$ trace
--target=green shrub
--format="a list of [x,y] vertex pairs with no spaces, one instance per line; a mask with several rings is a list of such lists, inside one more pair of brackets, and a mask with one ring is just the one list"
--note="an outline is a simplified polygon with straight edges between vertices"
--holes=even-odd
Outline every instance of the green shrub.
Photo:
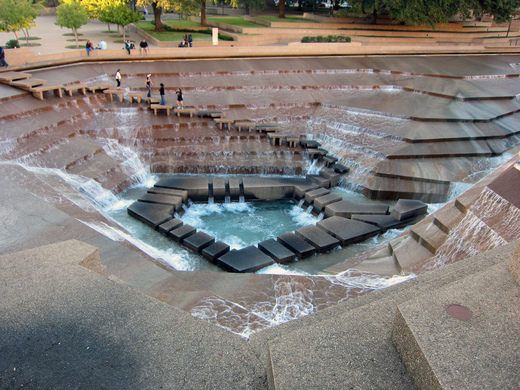
[[231,36],[226,35],[222,34],[219,33],[218,36],[220,40],[227,41],[234,41],[234,38]]
[[7,49],[20,48],[20,46],[19,41],[15,39],[10,39],[12,40],[7,41],[5,46]]
[[347,36],[333,35],[329,35],[327,36],[306,36],[301,39],[302,44],[303,43],[312,43],[316,42],[320,43],[327,42],[342,42],[347,43],[351,42],[351,38]]

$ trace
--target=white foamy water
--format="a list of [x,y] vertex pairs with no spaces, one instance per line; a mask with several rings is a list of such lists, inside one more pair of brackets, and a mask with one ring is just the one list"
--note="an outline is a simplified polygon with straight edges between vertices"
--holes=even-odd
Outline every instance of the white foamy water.
[[78,219],[78,221],[93,229],[99,233],[114,241],[126,241],[156,260],[165,264],[177,270],[185,271],[189,271],[193,270],[193,266],[190,260],[181,254],[175,252],[173,248],[168,250],[162,250],[150,245],[128,233],[122,230],[109,225],[103,222],[93,222],[83,221]]
[[307,212],[303,209],[297,205],[295,205],[290,208],[289,214],[294,222],[299,226],[305,226],[315,224],[319,221],[319,218],[310,213]]

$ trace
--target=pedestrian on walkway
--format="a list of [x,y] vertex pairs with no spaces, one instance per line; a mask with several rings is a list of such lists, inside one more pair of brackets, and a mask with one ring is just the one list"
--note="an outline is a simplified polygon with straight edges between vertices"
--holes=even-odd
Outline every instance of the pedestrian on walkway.
[[86,44],[86,50],[87,56],[90,56],[90,54],[94,49],[93,43],[89,40],[88,40]]
[[166,106],[165,94],[165,90],[164,85],[162,82],[160,85],[160,104],[164,106],[165,104]]
[[131,55],[131,50],[135,48],[135,45],[130,40],[126,40],[124,43],[124,49],[127,50],[128,55]]
[[140,45],[140,53],[142,56],[143,52],[144,54],[148,54],[148,42],[144,39],[143,38],[140,42],[139,47]]
[[146,87],[148,92],[147,95],[148,98],[151,98],[152,85],[151,74],[147,74],[146,79]]
[[183,106],[183,98],[182,89],[180,88],[176,91],[177,99],[177,108],[182,108]]
[[188,34],[187,41],[188,41],[188,45],[191,49],[192,46],[193,38],[192,39],[192,34]]
[[0,67],[7,67],[8,65],[5,58],[5,52],[4,48],[0,46]]
[[117,84],[117,88],[120,88],[121,86],[122,74],[121,76],[120,69],[117,69],[115,76],[115,79]]

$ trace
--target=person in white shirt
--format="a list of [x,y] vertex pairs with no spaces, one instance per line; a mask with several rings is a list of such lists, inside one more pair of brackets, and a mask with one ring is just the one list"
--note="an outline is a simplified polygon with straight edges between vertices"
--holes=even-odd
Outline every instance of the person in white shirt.
[[121,85],[122,76],[120,72],[120,69],[117,69],[115,76],[116,82],[117,82],[117,86],[118,88],[122,86]]

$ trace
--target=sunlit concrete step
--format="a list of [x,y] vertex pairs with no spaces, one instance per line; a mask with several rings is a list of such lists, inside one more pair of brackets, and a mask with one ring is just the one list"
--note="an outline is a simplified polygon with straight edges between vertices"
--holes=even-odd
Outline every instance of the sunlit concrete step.
[[[204,321],[197,320],[187,313],[143,294],[137,290],[107,278],[80,265],[100,260],[95,247],[72,240],[0,256],[0,281],[2,296],[0,304],[4,326],[0,335],[0,347],[2,351],[2,378],[7,380],[8,387],[26,387],[28,383],[47,388],[139,388],[146,389],[173,388],[172,384],[184,384],[187,388],[258,389],[265,387],[266,375],[264,366],[250,346],[237,336]],[[181,299],[186,303],[206,294],[202,291],[194,291]],[[57,371],[55,367],[68,367]]]
[[393,329],[393,341],[400,354],[408,371],[419,389],[507,389],[517,388],[520,381],[520,372],[518,368],[518,361],[520,341],[520,308],[519,301],[520,287],[516,282],[509,270],[507,262],[502,262],[486,270],[466,277],[436,290],[434,294],[426,293],[399,305]]
[[403,158],[449,157],[468,156],[489,156],[494,154],[494,152],[485,141],[451,141],[449,142],[415,143],[407,145],[387,155],[388,159]]
[[68,169],[77,163],[91,158],[95,155],[103,151],[102,145],[89,137],[78,136],[71,139],[50,149],[39,155],[32,156],[31,158],[38,162],[40,165],[51,168],[64,168]]
[[461,221],[465,214],[462,212],[455,206],[454,202],[451,202],[440,210],[436,211],[434,215],[433,222],[437,227],[447,234]]
[[433,222],[431,218],[427,218],[429,219],[422,221],[415,225],[410,229],[410,233],[413,238],[422,245],[427,248],[430,252],[434,254],[437,250],[445,241],[447,237],[447,233],[442,230]]
[[431,258],[434,254],[428,249],[415,240],[410,234],[401,239],[391,241],[389,245],[393,255],[399,265],[400,269],[404,272],[415,272],[422,266],[427,259]]

